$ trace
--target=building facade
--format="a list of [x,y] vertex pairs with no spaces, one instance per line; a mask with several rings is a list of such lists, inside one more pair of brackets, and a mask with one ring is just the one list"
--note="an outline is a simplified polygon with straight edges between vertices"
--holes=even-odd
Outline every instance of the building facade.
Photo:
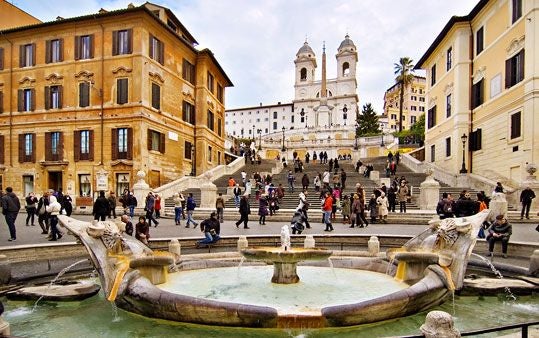
[[480,0],[468,15],[459,18],[453,16],[415,67],[427,70],[427,103],[425,151],[427,160],[455,174],[469,172],[498,180],[506,179],[518,183],[522,182],[526,177],[525,167],[527,163],[537,163],[539,156],[539,120],[535,118],[539,101],[539,19],[539,0]]
[[108,12],[103,10],[96,14],[7,29],[0,32],[0,176],[3,186],[12,186],[18,194],[61,188],[72,196],[77,205],[91,204],[91,197],[99,190],[121,191],[132,188],[139,170],[145,171],[150,187],[156,187],[189,174],[197,174],[224,162],[224,92],[231,82],[209,49],[196,50],[197,42],[170,10],[150,3],[137,7],[131,5],[124,9]]
[[225,114],[225,128],[227,135],[237,138],[248,138],[252,139],[262,135],[266,136],[272,133],[280,132],[283,127],[288,128],[295,123],[295,117],[293,113],[293,105],[290,103],[283,103],[279,102],[275,105],[262,105],[262,103],[258,106],[249,107],[227,110]]
[[[426,79],[420,76],[414,75],[413,80],[404,90],[403,113],[403,119],[402,123],[403,129],[409,129],[418,120],[421,115],[425,114],[426,88]],[[385,91],[384,98],[384,112],[383,116],[387,119],[387,124],[388,132],[394,132],[399,130],[399,122],[400,108],[399,109],[401,83],[397,83]]]

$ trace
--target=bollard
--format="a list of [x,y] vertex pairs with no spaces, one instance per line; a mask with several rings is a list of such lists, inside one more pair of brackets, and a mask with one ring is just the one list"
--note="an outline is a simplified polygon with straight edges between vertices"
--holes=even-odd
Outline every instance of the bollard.
[[248,242],[246,236],[239,236],[237,243],[237,250],[240,251],[247,248],[248,246]]
[[419,329],[426,338],[436,338],[440,337],[449,338],[456,338],[461,337],[460,333],[454,326],[454,322],[453,317],[449,314],[443,311],[432,311],[427,314],[425,322]]
[[379,254],[380,250],[380,243],[377,237],[378,236],[371,236],[368,242],[368,251],[371,256],[376,256]]
[[315,248],[315,243],[314,236],[312,235],[308,235],[305,237],[304,244],[304,248],[308,249],[311,248]]
[[169,243],[169,252],[175,255],[175,262],[179,262],[181,257],[181,245],[177,239],[171,239]]

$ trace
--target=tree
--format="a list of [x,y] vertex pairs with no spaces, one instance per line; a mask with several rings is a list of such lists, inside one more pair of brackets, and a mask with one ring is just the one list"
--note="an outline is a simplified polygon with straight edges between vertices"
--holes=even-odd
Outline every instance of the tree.
[[358,126],[356,132],[356,136],[371,136],[380,134],[378,117],[371,104],[372,103],[368,103],[363,106],[361,113],[357,117],[357,122]]
[[413,60],[408,57],[401,57],[398,63],[394,63],[394,74],[397,75],[396,80],[400,85],[399,115],[399,132],[403,131],[402,130],[403,112],[404,96],[404,92],[405,88],[411,84],[414,78],[413,71]]
[[424,140],[425,130],[425,114],[422,114],[417,121],[417,122],[412,125],[410,129],[406,130],[401,130],[403,131],[393,133],[394,136],[399,138],[401,143],[417,143],[422,144]]

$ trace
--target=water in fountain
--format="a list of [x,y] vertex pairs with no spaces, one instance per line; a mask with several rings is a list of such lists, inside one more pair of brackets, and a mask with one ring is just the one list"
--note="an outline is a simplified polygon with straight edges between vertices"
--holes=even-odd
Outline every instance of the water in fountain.
[[240,274],[240,270],[242,266],[245,259],[245,258],[246,257],[242,256],[238,265],[237,273],[239,277]]
[[[72,268],[77,265],[88,261],[88,259],[82,259],[68,266],[60,271],[53,280],[49,283],[48,288],[49,288],[57,282],[59,278],[60,278]],[[43,295],[38,298],[33,307],[32,312],[36,310],[38,303],[43,299],[44,295]]]
[[[478,254],[474,253],[472,253],[473,256],[479,258],[488,265],[491,270],[499,280],[504,278],[500,271],[496,269],[496,268],[492,263],[491,261],[484,257]],[[507,297],[508,298],[513,301],[516,301],[516,297],[511,291],[509,287],[506,286],[504,287]]]
[[331,257],[328,257],[327,260],[330,268],[334,276],[337,277],[337,275],[336,275],[332,260],[331,261]]

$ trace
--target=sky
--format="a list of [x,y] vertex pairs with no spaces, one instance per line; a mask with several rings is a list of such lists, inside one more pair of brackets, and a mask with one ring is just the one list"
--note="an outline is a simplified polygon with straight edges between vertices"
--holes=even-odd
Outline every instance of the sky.
[[[199,43],[199,47],[210,49],[235,86],[226,89],[225,109],[290,102],[294,99],[294,63],[295,55],[306,39],[316,54],[318,65],[316,78],[320,80],[322,47],[324,40],[326,45],[328,78],[335,78],[337,73],[335,58],[338,46],[348,33],[358,49],[358,63],[357,70],[359,104],[371,103],[379,115],[383,112],[383,99],[385,91],[395,83],[394,64],[404,55],[418,61],[451,17],[455,15],[467,15],[479,0],[155,0],[151,2],[170,8]],[[123,0],[8,0],[15,5],[43,21],[53,21],[57,16],[70,17],[95,13],[101,8],[108,10],[126,8],[129,3],[140,5],[146,1]]]

